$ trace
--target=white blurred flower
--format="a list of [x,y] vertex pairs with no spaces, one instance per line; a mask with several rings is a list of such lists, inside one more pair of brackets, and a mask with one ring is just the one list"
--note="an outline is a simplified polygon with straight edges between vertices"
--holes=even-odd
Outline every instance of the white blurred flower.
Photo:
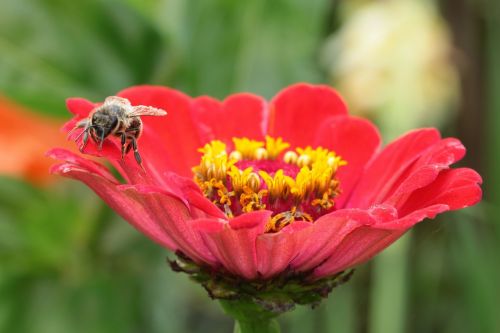
[[336,87],[343,93],[353,112],[374,118],[388,135],[417,126],[439,126],[457,100],[459,83],[458,72],[451,60],[453,48],[446,25],[431,2],[418,0],[386,0],[371,2],[363,5],[356,10],[352,10],[339,31],[329,39],[325,48],[324,59]]

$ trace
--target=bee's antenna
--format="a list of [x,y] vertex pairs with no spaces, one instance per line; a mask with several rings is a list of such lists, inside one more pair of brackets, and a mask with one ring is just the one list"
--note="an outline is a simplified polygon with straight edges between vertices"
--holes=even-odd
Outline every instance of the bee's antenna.
[[68,141],[70,137],[73,133],[78,127],[76,126],[72,128],[67,134],[67,139]]
[[83,134],[84,136],[84,133],[89,131],[90,127],[86,127],[75,139],[74,141],[76,142],[77,141],[82,137]]
[[[68,132],[67,136],[67,140],[73,134],[76,129],[81,128],[85,128],[85,129],[89,128],[89,124],[88,120],[82,120],[84,121],[80,121]],[[82,134],[80,134],[75,140],[75,141],[79,139]]]

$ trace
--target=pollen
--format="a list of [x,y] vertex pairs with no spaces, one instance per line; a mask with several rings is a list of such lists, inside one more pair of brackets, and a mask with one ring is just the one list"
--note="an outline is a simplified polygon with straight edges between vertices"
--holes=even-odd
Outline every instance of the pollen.
[[335,199],[341,192],[340,182],[337,176],[338,169],[348,163],[331,150],[320,147],[310,147],[290,149],[290,145],[281,138],[274,138],[267,136],[263,142],[244,138],[233,138],[233,149],[229,149],[225,143],[217,140],[211,141],[197,151],[202,154],[199,165],[193,168],[194,179],[204,194],[230,218],[241,214],[264,209],[274,211],[265,228],[265,232],[278,232],[286,226],[297,221],[313,222],[318,217],[335,209]]

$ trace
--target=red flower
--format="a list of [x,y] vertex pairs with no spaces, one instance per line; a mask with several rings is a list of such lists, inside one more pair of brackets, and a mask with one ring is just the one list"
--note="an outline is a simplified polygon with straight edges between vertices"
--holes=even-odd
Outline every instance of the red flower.
[[[126,89],[118,94],[133,104],[151,106],[168,111],[168,115],[161,117],[143,117],[144,130],[138,144],[146,172],[141,171],[131,154],[120,160],[120,140],[106,139],[101,152],[91,139],[85,152],[106,157],[125,179],[127,184],[121,184],[106,167],[62,149],[53,149],[49,155],[65,161],[53,167],[52,172],[84,182],[125,219],[146,235],[168,249],[181,252],[197,263],[226,271],[246,279],[267,279],[284,271],[309,272],[315,278],[329,276],[366,261],[395,241],[411,227],[426,218],[433,218],[439,213],[473,205],[481,199],[481,177],[472,169],[448,167],[465,156],[465,149],[458,139],[442,138],[436,129],[421,129],[410,132],[380,150],[380,137],[378,131],[369,121],[348,115],[346,105],[336,92],[327,86],[297,84],[283,90],[269,103],[257,96],[245,93],[232,95],[222,102],[209,97],[191,98],[177,91],[162,87],[142,86]],[[76,116],[64,127],[69,131],[81,119],[86,117],[97,105],[82,99],[68,99],[68,108]],[[239,142],[233,138],[247,138],[256,141]],[[271,138],[281,138],[291,146],[276,141]]]

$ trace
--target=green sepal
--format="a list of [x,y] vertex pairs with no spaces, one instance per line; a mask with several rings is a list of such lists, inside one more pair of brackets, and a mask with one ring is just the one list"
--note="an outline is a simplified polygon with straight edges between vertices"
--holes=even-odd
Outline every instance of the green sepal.
[[346,272],[341,272],[330,277],[317,280],[311,278],[311,272],[296,273],[288,270],[275,277],[268,279],[245,280],[224,270],[198,265],[181,253],[177,253],[177,259],[168,262],[174,271],[183,272],[189,275],[191,279],[199,283],[205,288],[212,299],[241,302],[251,304],[258,307],[263,311],[277,315],[294,309],[296,304],[316,307],[335,287],[348,281],[353,274],[353,270]]

